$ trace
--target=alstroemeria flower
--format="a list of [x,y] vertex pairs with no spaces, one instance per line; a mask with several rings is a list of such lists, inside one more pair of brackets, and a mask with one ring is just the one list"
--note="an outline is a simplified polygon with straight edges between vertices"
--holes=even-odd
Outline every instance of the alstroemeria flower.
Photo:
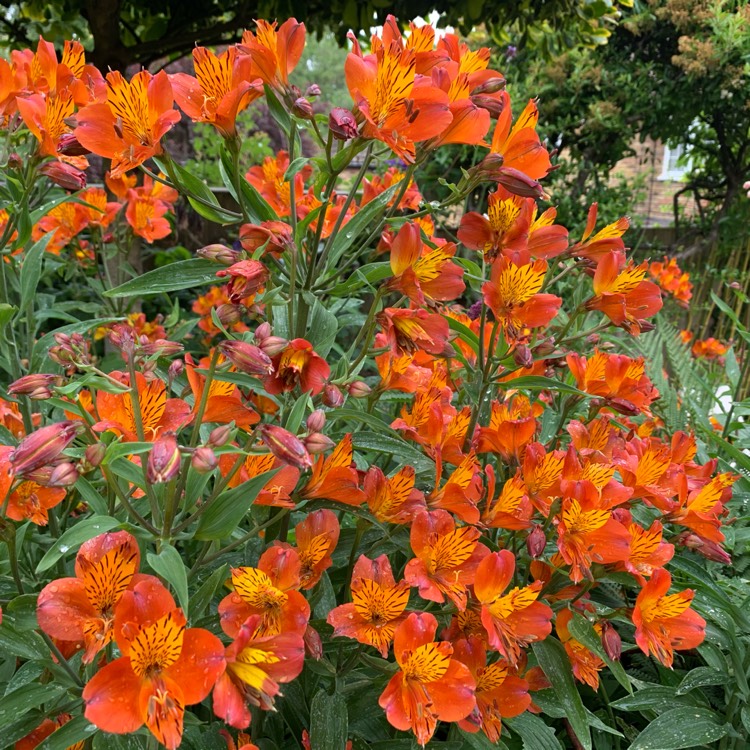
[[61,641],[82,642],[85,648],[83,663],[89,663],[112,640],[114,633],[113,628],[116,608],[124,592],[144,580],[159,581],[151,576],[139,574],[140,552],[135,538],[125,531],[102,534],[84,543],[76,556],[76,577],[58,579],[47,585],[39,595],[37,603],[37,619],[42,630],[52,637]]
[[480,531],[472,526],[456,527],[453,517],[446,510],[436,510],[428,513],[422,513],[414,519],[410,534],[411,547],[416,556],[406,564],[404,576],[411,586],[417,586],[421,598],[441,603],[449,597],[460,611],[466,608],[468,592],[467,587],[475,582],[478,565],[490,553],[486,546],[478,542]]
[[320,393],[330,375],[330,368],[326,361],[314,351],[311,342],[301,338],[297,338],[290,341],[287,347],[281,352],[272,358],[273,366],[273,373],[264,379],[264,386],[267,392],[274,395],[293,390],[295,386],[299,385],[302,392],[309,392],[314,396]]
[[[230,481],[229,486],[234,487],[275,468],[276,472],[261,490],[253,502],[256,505],[293,508],[295,504],[291,499],[291,494],[297,485],[300,474],[300,469],[283,462],[272,454],[254,454],[248,455],[239,471]],[[233,465],[237,457],[233,454],[225,454],[220,457],[219,467],[222,474],[226,475]]]
[[427,510],[425,502],[424,493],[415,487],[415,469],[410,466],[402,467],[393,477],[386,477],[380,467],[372,466],[364,477],[363,489],[368,507],[375,518],[382,522],[401,524],[409,523],[419,512]]
[[[53,94],[44,95],[34,94],[16,99],[19,112],[27,127],[39,142],[39,155],[58,156],[57,148],[61,135],[70,132],[70,128],[65,121],[74,115],[75,107],[72,93],[65,88]],[[75,165],[81,167],[86,165],[79,163]]]
[[353,458],[353,451],[352,434],[346,434],[328,457],[318,456],[312,470],[311,477],[300,492],[300,496],[307,499],[315,498],[333,500],[350,505],[360,505],[365,499],[365,495],[359,487],[359,478]]
[[695,648],[703,642],[705,635],[705,620],[689,607],[694,597],[694,592],[688,589],[675,594],[668,594],[672,582],[670,573],[665,569],[657,569],[638,595],[632,615],[633,622],[636,627],[635,638],[638,645],[646,655],[653,655],[664,665],[671,668],[675,650],[685,650]]
[[409,595],[409,586],[405,581],[395,582],[390,563],[386,554],[372,560],[361,554],[352,571],[351,593],[352,602],[337,606],[328,613],[327,622],[334,627],[334,635],[352,638],[363,644],[370,645],[379,650],[383,658],[387,658],[388,650],[396,628],[405,618],[404,611],[408,603]]
[[261,616],[253,615],[244,622],[235,640],[225,651],[226,671],[219,678],[213,690],[213,712],[232,727],[243,729],[249,726],[251,719],[250,706],[258,706],[264,710],[274,710],[274,697],[280,694],[280,684],[292,681],[301,673],[304,661],[304,640],[298,633],[284,633],[262,636],[258,632],[261,625]]
[[452,513],[465,523],[470,524],[478,523],[480,516],[477,504],[481,497],[483,491],[481,467],[474,453],[470,452],[450,475],[443,486],[435,489],[427,498],[427,505],[430,510],[441,508]]
[[333,564],[332,555],[338,542],[340,531],[340,525],[335,513],[327,509],[321,509],[309,513],[304,520],[295,526],[295,535],[300,564],[300,587],[304,590],[311,589],[319,582],[323,572]]
[[131,591],[126,591],[116,616],[115,636],[121,656],[100,669],[84,688],[85,717],[100,729],[115,734],[126,734],[134,732],[145,724],[160,743],[173,750],[181,744],[185,706],[201,702],[206,697],[225,668],[224,647],[216,636],[204,629],[185,627],[186,619],[181,609],[175,607],[171,596],[159,583],[141,582]]
[[580,242],[575,244],[571,250],[570,254],[596,261],[613,251],[622,252],[626,249],[622,236],[630,226],[630,221],[627,217],[623,217],[608,225],[592,236],[596,224],[598,209],[597,203],[593,203],[589,209],[586,226]]
[[253,64],[252,73],[270,86],[282,90],[288,87],[290,74],[298,63],[304,51],[306,32],[304,23],[300,23],[294,18],[288,18],[278,29],[276,22],[270,23],[263,20],[256,20],[256,33],[247,30],[243,33],[242,42],[239,51],[250,56]]
[[475,709],[475,683],[467,667],[452,657],[453,647],[447,642],[434,642],[438,622],[430,613],[412,613],[396,630],[394,636],[394,653],[400,669],[391,679],[379,699],[379,705],[385,710],[388,721],[396,728],[403,731],[411,729],[422,747],[430,740],[434,733],[439,720],[451,722],[461,721]]
[[525,395],[515,395],[512,400],[502,403],[493,400],[491,407],[490,422],[488,426],[479,428],[477,436],[477,453],[494,452],[506,459],[520,461],[525,447],[531,442],[539,426],[538,417],[542,414],[543,406],[537,402],[531,404]]
[[542,640],[551,633],[552,609],[537,600],[542,584],[538,581],[528,586],[512,588],[508,593],[504,593],[512,581],[515,568],[515,556],[508,550],[501,550],[485,557],[476,569],[474,588],[476,597],[482,605],[481,618],[486,631],[488,643],[506,658],[513,667],[520,662],[522,648],[535,641]]
[[73,132],[79,142],[93,153],[111,159],[111,174],[114,178],[138,166],[148,159],[162,152],[160,140],[180,119],[180,113],[173,108],[173,93],[167,74],[162,70],[154,76],[146,70],[136,73],[128,83],[118,71],[112,71],[107,74],[107,103],[93,103],[81,109],[77,116],[78,125]]
[[375,316],[391,349],[394,354],[410,353],[419,350],[435,355],[440,355],[452,350],[448,343],[449,327],[444,317],[436,313],[430,313],[422,309],[408,309],[386,308]]
[[[568,626],[574,614],[570,609],[562,609],[557,613],[555,627],[558,637],[563,644],[571,664],[574,676],[581,682],[590,686],[593,690],[597,690],[599,686],[599,671],[606,665],[603,660],[581,643],[571,636]],[[595,624],[594,628],[601,635],[601,625]]]

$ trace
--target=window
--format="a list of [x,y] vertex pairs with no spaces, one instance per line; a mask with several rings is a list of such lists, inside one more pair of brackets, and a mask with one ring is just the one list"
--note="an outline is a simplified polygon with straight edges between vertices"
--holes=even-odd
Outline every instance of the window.
[[675,147],[670,147],[665,145],[662,166],[662,171],[658,178],[659,180],[668,181],[681,181],[685,176],[691,167],[689,156],[685,156],[685,148],[682,144]]

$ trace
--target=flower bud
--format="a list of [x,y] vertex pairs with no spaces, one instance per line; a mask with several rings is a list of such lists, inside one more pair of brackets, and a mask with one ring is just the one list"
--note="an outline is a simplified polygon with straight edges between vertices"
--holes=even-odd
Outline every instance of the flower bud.
[[344,404],[345,400],[344,396],[340,389],[335,384],[327,383],[324,387],[322,400],[325,405],[332,408],[340,407]]
[[538,181],[532,179],[527,175],[519,170],[507,167],[501,167],[492,175],[495,180],[510,192],[521,197],[540,198],[544,198],[545,194],[544,189]]
[[345,141],[354,138],[358,135],[358,129],[355,117],[351,111],[342,107],[337,107],[332,109],[329,115],[329,129],[335,139]]
[[242,372],[252,375],[264,376],[272,374],[273,370],[273,365],[270,358],[258,347],[243,341],[231,340],[220,342],[219,348],[224,355]]
[[335,446],[335,442],[321,432],[313,432],[304,439],[304,444],[310,454],[319,454],[331,449]]
[[75,465],[70,462],[63,462],[54,467],[47,482],[47,486],[54,487],[63,487],[72,486],[79,479],[79,473]]
[[181,344],[164,339],[157,339],[156,341],[144,343],[141,347],[141,351],[144,355],[148,356],[169,357],[174,356],[182,352],[184,348]]
[[57,151],[58,153],[65,156],[85,156],[91,152],[81,144],[73,133],[63,133],[58,140]]
[[534,355],[538,357],[544,357],[550,355],[555,351],[556,347],[555,341],[551,337],[546,339],[543,339],[537,343],[533,350]]
[[225,265],[230,266],[240,261],[243,254],[239,251],[221,244],[212,244],[196,250],[197,255],[207,260]]
[[73,440],[78,432],[79,425],[71,421],[65,421],[43,427],[29,434],[21,442],[10,455],[10,461],[14,472],[19,475],[23,475],[49,464],[56,459]]
[[543,554],[546,544],[546,537],[542,527],[538,525],[534,525],[528,535],[526,540],[526,544],[529,555],[533,558],[539,558]]
[[95,443],[95,444],[87,446],[84,453],[84,463],[88,466],[95,468],[101,464],[105,457],[107,448],[105,444],[101,443]]
[[316,97],[321,95],[321,90],[318,85],[313,83],[314,84],[309,85],[305,93],[305,97]]
[[76,191],[85,188],[87,183],[86,176],[83,172],[70,165],[55,161],[51,161],[46,163],[39,168],[40,173],[50,178],[54,183],[67,190]]
[[8,158],[7,164],[8,168],[18,170],[22,169],[24,165],[23,160],[20,155],[16,152],[12,152]]
[[288,347],[289,343],[286,339],[276,336],[268,336],[260,343],[260,347],[264,353],[270,357],[272,357],[282,352]]
[[364,381],[357,380],[347,385],[347,390],[350,396],[354,398],[365,398],[371,394],[372,390]]
[[617,397],[606,400],[607,405],[619,413],[628,416],[635,416],[640,413],[640,409],[632,402],[626,399]]
[[596,346],[600,343],[601,339],[599,334],[594,333],[586,337],[585,342],[591,346]]
[[482,94],[477,94],[470,97],[471,100],[474,105],[489,112],[492,117],[498,117],[502,112],[504,108],[503,100],[497,98],[490,95]]
[[45,400],[52,397],[53,393],[51,386],[60,382],[60,377],[52,374],[37,373],[24,376],[13,382],[7,389],[9,394],[16,395],[24,395],[33,400]]
[[263,424],[259,429],[262,441],[274,456],[290,465],[303,470],[312,467],[312,459],[301,440],[285,429],[275,425]]
[[609,659],[615,661],[619,661],[621,656],[622,646],[621,638],[610,622],[606,620],[602,622],[602,629],[601,638],[603,648]]
[[644,320],[638,320],[638,326],[641,333],[646,333],[655,330],[656,327],[654,323]]
[[146,477],[151,484],[164,483],[173,479],[179,474],[181,465],[181,456],[176,437],[173,433],[166,433],[155,441],[148,457]]
[[313,109],[311,104],[305,97],[299,97],[294,102],[291,109],[294,115],[302,119],[312,119],[314,115]]
[[223,303],[216,310],[217,316],[222,324],[226,327],[237,323],[241,320],[242,314],[242,308],[240,305],[229,303]]
[[528,346],[521,344],[516,346],[513,354],[513,358],[516,365],[526,368],[533,366],[534,360],[531,351]]
[[305,651],[305,655],[317,661],[321,659],[323,655],[323,647],[322,640],[317,630],[308,625],[303,635],[303,639]]
[[506,79],[501,76],[496,76],[486,80],[481,84],[473,89],[471,92],[471,96],[475,96],[485,94],[493,94],[502,91],[506,88]]
[[267,338],[271,335],[272,331],[271,325],[267,321],[263,321],[256,329],[254,333],[254,337],[256,341],[259,345]]
[[181,375],[184,369],[184,362],[178,359],[173,361],[170,365],[168,369],[168,377],[170,380],[174,380]]
[[243,260],[233,264],[227,268],[217,272],[216,276],[220,278],[229,277],[228,288],[230,299],[236,302],[257,292],[264,287],[269,275],[267,268],[260,261],[252,260]]
[[709,560],[723,564],[728,565],[732,562],[730,555],[717,543],[703,539],[692,532],[686,531],[680,534],[675,541],[680,544],[694,551]]
[[207,446],[200,446],[194,451],[191,458],[191,464],[194,470],[202,474],[214,471],[218,465],[218,460],[213,450]]
[[325,425],[326,421],[326,416],[324,411],[320,409],[317,409],[307,418],[306,423],[307,428],[310,433],[321,431]]
[[234,427],[234,422],[218,426],[211,431],[208,438],[207,445],[212,448],[216,447],[220,447],[226,444],[230,440]]

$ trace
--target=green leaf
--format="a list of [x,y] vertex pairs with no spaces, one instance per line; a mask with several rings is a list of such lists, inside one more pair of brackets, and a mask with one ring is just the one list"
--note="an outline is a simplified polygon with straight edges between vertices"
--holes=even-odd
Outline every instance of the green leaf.
[[227,565],[222,565],[214,570],[190,599],[190,618],[194,620],[202,615],[207,608],[215,594],[219,589],[227,575]]
[[676,750],[710,744],[719,740],[729,732],[730,725],[721,723],[721,717],[709,710],[700,708],[678,707],[661,714],[644,729],[630,746],[630,750]]
[[471,733],[465,731],[459,728],[459,733],[463,741],[463,748],[474,750],[497,750],[500,748],[508,748],[500,739],[497,743],[491,742],[483,732]]
[[677,697],[675,687],[655,685],[650,685],[637,691],[632,695],[621,698],[612,702],[611,706],[619,710],[628,711],[640,711],[649,710],[660,711],[667,710],[681,704],[686,706],[693,701],[685,697]]
[[147,559],[152,569],[172,586],[176,594],[180,605],[184,612],[188,612],[188,594],[187,571],[180,555],[172,545],[164,545],[158,555],[151,553],[147,553]]
[[524,750],[561,750],[562,746],[556,737],[553,729],[545,724],[543,720],[527,711],[516,717],[504,720],[510,729],[521,736]]
[[24,255],[21,266],[20,277],[21,301],[21,309],[25,308],[32,300],[36,293],[41,274],[43,260],[47,245],[48,245],[53,234],[47,233],[42,236]]
[[552,684],[553,688],[565,710],[571,728],[585,750],[592,750],[591,739],[586,714],[576,685],[568,656],[562,644],[556,638],[548,637],[545,640],[533,643],[532,648],[542,669]]
[[155,269],[104,292],[104,296],[114,298],[134,296],[144,296],[186,289],[216,281],[216,273],[219,268],[216,263],[200,258],[180,261]]
[[23,632],[17,632],[6,619],[0,625],[0,652],[4,655],[9,654],[23,659],[48,661],[50,657],[49,649],[39,634],[33,631]]
[[22,687],[3,697],[0,703],[0,730],[16,722],[22,715],[31,710],[39,707],[43,703],[57,698],[65,691],[61,686],[53,684],[40,685],[35,683],[31,683]]
[[309,393],[304,393],[299,397],[298,397],[288,414],[284,427],[295,435],[301,425],[304,414],[310,400]]
[[311,750],[345,750],[348,732],[348,715],[346,702],[343,696],[337,692],[331,695],[320,689],[312,699],[310,713],[310,736]]
[[549,378],[542,376],[523,376],[513,379],[507,383],[507,387],[515,389],[542,390],[549,390],[571,394],[586,398],[592,398],[592,395],[562,381],[553,378]]
[[96,536],[121,526],[121,522],[117,519],[107,516],[92,516],[81,521],[74,526],[66,530],[54,544],[45,554],[37,566],[35,573],[39,574],[49,569],[63,556],[71,551],[76,552],[82,543]]
[[196,538],[204,540],[221,539],[230,535],[250,508],[261,490],[275,475],[279,469],[274,469],[254,477],[235,488],[224,492],[215,499],[201,517],[195,534]]
[[479,337],[469,328],[462,323],[450,317],[446,316],[445,318],[451,330],[457,332],[459,338],[471,348],[476,354],[479,350]]
[[702,666],[691,670],[683,679],[677,688],[676,695],[683,695],[696,688],[709,685],[723,685],[727,680],[727,674],[711,667]]
[[264,85],[265,96],[268,109],[272,116],[282,129],[284,133],[289,133],[292,121],[290,116],[277,97],[273,90],[268,85]]
[[325,358],[329,353],[336,339],[336,335],[338,331],[338,319],[336,315],[329,310],[317,299],[316,299],[312,307],[312,314],[310,322],[308,326],[308,338],[313,345],[315,351],[321,356]]
[[401,464],[412,464],[418,473],[427,472],[434,472],[434,463],[411,445],[399,437],[391,437],[386,434],[380,434],[365,432],[353,433],[353,446],[360,450],[371,450],[392,455]]
[[41,743],[37,746],[36,750],[66,750],[74,745],[91,737],[97,732],[97,727],[89,722],[84,716],[77,716],[63,725]]

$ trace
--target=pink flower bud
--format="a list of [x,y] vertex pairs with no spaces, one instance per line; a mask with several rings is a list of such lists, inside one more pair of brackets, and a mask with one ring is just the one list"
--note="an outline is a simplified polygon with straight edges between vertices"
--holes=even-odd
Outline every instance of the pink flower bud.
[[51,374],[36,373],[24,376],[13,382],[8,388],[8,393],[14,395],[24,395],[33,400],[45,400],[51,398],[53,394],[51,386],[54,384],[59,384],[61,380],[59,376]]
[[55,487],[63,487],[72,486],[79,479],[79,473],[74,464],[70,462],[63,462],[54,467],[46,486]]
[[54,183],[67,190],[75,191],[80,190],[86,187],[86,175],[81,171],[70,165],[57,161],[52,161],[46,163],[39,168],[40,173],[50,178]]
[[10,455],[10,461],[14,472],[19,475],[23,475],[49,464],[56,459],[73,440],[78,432],[79,425],[71,421],[65,421],[43,427],[29,434],[21,442]]
[[305,97],[316,97],[321,95],[321,91],[320,87],[316,84],[312,84],[308,86],[308,87],[305,93]]
[[617,398],[611,398],[606,401],[607,405],[619,413],[628,416],[635,416],[640,413],[640,409],[632,402],[623,398],[615,397]]
[[270,375],[273,371],[273,365],[271,359],[258,347],[243,341],[232,340],[220,342],[219,348],[224,355],[241,371],[248,374],[262,376]]
[[291,109],[294,115],[302,119],[312,119],[314,115],[313,109],[311,104],[305,97],[299,97],[294,102]]
[[514,349],[513,357],[515,364],[521,367],[527,368],[532,366],[534,361],[531,351],[528,346],[521,344]]
[[485,81],[470,92],[472,96],[484,94],[493,94],[502,91],[506,88],[506,80],[501,76],[495,76]]
[[87,446],[84,453],[84,461],[86,465],[95,468],[101,464],[105,456],[107,448],[105,444],[101,443],[95,443],[95,444]]
[[470,97],[471,100],[474,105],[489,112],[492,117],[498,117],[502,112],[504,108],[503,100],[497,98],[490,95],[482,94],[477,94]]
[[542,527],[538,525],[534,525],[528,535],[526,540],[526,544],[529,555],[533,558],[539,558],[543,554],[546,544],[546,537]]
[[732,561],[730,556],[718,543],[704,539],[689,531],[685,531],[680,534],[675,541],[680,544],[694,551],[709,560],[727,565],[731,564]]
[[355,117],[348,109],[337,107],[332,109],[329,115],[329,128],[334,138],[338,140],[345,141],[354,138],[358,135],[358,128]]
[[522,172],[512,168],[502,167],[492,174],[492,177],[510,192],[521,197],[540,198],[545,197],[544,189],[538,181],[532,179]]
[[207,260],[225,265],[230,266],[240,261],[243,254],[239,251],[221,244],[213,244],[196,250],[197,255]]
[[621,656],[622,648],[621,638],[610,622],[606,620],[602,622],[602,629],[601,638],[603,647],[605,652],[610,659],[614,661],[619,661]]
[[275,425],[264,424],[259,429],[262,441],[274,456],[290,465],[303,470],[312,467],[312,459],[301,440],[285,429]]
[[57,151],[58,153],[65,156],[84,156],[90,153],[90,151],[80,144],[80,143],[73,133],[63,133],[58,140]]
[[308,625],[303,635],[303,639],[305,650],[305,655],[317,661],[321,659],[323,655],[323,647],[322,640],[317,630]]
[[242,308],[239,304],[224,303],[215,309],[217,316],[222,324],[226,327],[237,323],[241,320],[242,314]]
[[268,336],[260,343],[260,347],[264,353],[270,357],[272,357],[282,352],[288,347],[289,343],[286,339],[276,336]]
[[327,406],[333,408],[339,407],[343,405],[345,401],[344,395],[336,385],[329,383],[324,386],[323,395],[323,403]]
[[254,294],[264,287],[269,275],[267,268],[260,261],[252,260],[243,260],[217,272],[216,276],[220,278],[229,277],[228,288],[230,299],[237,302],[244,298]]
[[12,152],[8,158],[7,164],[8,168],[18,170],[22,169],[24,165],[23,159],[21,157],[17,152]]
[[372,390],[364,381],[357,380],[347,385],[347,390],[350,396],[354,398],[365,398],[371,394]]
[[320,432],[326,424],[326,415],[324,411],[320,409],[317,409],[307,418],[306,423],[307,428],[310,433],[315,432]]
[[173,433],[166,433],[155,441],[148,457],[146,476],[148,481],[152,484],[169,482],[179,474],[181,465],[181,456],[176,437]]
[[174,380],[181,375],[184,369],[184,362],[181,360],[174,360],[170,365],[168,369],[168,376],[170,380]]
[[325,435],[319,432],[313,432],[304,439],[304,444],[310,454],[319,454],[332,449],[335,445],[334,441]]
[[200,473],[208,473],[214,471],[218,465],[218,460],[213,450],[207,446],[201,446],[194,451],[191,458],[191,464],[194,470]]
[[157,339],[156,341],[144,343],[141,347],[141,351],[144,355],[148,356],[169,357],[174,356],[182,352],[184,348],[181,344],[164,339]]
[[256,341],[259,345],[267,338],[272,335],[272,329],[270,323],[265,321],[256,328],[254,333],[254,337]]
[[220,447],[226,444],[230,440],[233,430],[233,423],[227,424],[218,426],[211,431],[208,438],[207,445],[210,447]]

